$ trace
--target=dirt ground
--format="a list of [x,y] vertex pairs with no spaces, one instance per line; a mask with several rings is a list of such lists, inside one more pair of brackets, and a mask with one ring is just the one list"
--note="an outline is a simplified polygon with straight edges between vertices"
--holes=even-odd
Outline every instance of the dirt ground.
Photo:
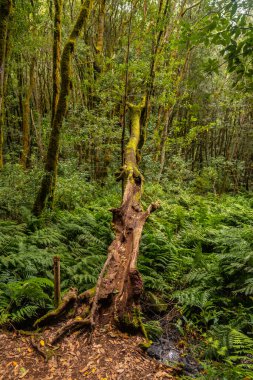
[[52,327],[32,337],[15,332],[8,332],[0,331],[0,379],[5,380],[25,379],[26,380],[77,380],[81,379],[100,380],[157,380],[172,380],[177,378],[170,367],[168,367],[149,357],[139,346],[143,341],[142,337],[131,336],[115,331],[108,326],[94,333],[91,341],[89,334],[77,332],[65,338],[58,344],[54,346],[50,346],[49,342],[56,331],[56,327]]

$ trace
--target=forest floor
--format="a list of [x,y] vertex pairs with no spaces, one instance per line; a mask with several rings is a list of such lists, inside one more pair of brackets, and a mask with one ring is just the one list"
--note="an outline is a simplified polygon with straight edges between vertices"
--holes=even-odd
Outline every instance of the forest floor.
[[[161,380],[176,379],[173,369],[151,358],[140,348],[140,344],[144,342],[144,338],[137,336],[130,336],[107,327],[94,333],[91,342],[89,334],[77,332],[63,339],[58,345],[49,347],[48,343],[56,331],[56,327],[50,327],[43,331],[43,333],[32,336],[22,335],[18,332],[10,332],[0,331],[0,380],[7,380],[21,379],[70,380],[88,379],[93,380],[121,380],[125,379],[134,380],[154,380],[158,379]],[[48,360],[46,360],[39,351],[44,352]],[[34,348],[35,342],[39,350]]]

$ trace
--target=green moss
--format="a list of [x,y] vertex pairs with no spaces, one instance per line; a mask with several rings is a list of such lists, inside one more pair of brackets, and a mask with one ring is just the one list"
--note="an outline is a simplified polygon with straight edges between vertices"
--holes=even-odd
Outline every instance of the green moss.
[[70,85],[71,81],[70,77],[71,71],[70,67],[71,65],[71,59],[73,54],[76,41],[80,34],[83,27],[87,21],[91,9],[93,5],[93,0],[86,0],[82,6],[79,15],[68,40],[67,41],[64,48],[61,59],[61,88],[55,114],[52,122],[52,126],[46,161],[45,170],[46,173],[42,180],[41,187],[36,198],[33,209],[33,213],[37,216],[40,216],[45,207],[47,201],[50,197],[50,203],[52,203],[57,173],[59,148],[60,136],[60,132],[67,109],[69,92],[70,92]]
[[140,117],[141,119],[141,111],[145,103],[141,102],[140,104],[136,105],[129,103],[128,104],[131,110],[131,131],[130,138],[125,148],[125,166],[124,168],[125,178],[128,178],[129,180],[137,183],[137,179],[140,181],[138,181],[141,185],[143,178],[138,167],[138,163],[140,160],[140,152],[138,148],[140,142],[141,132]]
[[140,309],[140,307],[136,306],[135,306],[132,311],[124,313],[122,318],[120,320],[120,324],[122,328],[132,333],[142,332],[142,333],[145,338],[147,342],[149,341],[147,333],[144,325],[142,321],[142,317]]
[[136,321],[138,321],[140,328],[143,334],[147,341],[148,341],[148,335],[142,320],[142,317],[141,312],[139,307],[135,307],[134,309],[134,313]]
[[73,304],[76,300],[76,289],[70,289],[70,290],[64,297],[57,308],[48,312],[40,318],[36,320],[33,326],[34,327],[41,325],[56,319],[61,316],[66,312],[69,311]]
[[41,329],[39,328],[37,329],[32,331],[28,331],[20,329],[21,330],[16,330],[16,332],[22,335],[29,336],[33,336],[40,333]]
[[53,310],[53,311],[51,310],[40,318],[36,320],[34,324],[33,323],[33,327],[35,327],[39,326],[42,322],[46,320],[50,317],[54,318],[55,317],[60,314],[61,308],[61,303],[58,308]]
[[90,307],[89,306],[85,306],[83,311],[81,315],[82,318],[84,319],[88,317],[90,313]]
[[139,347],[146,351],[153,343],[153,341],[151,340],[145,340],[144,342],[140,343]]
[[90,298],[94,297],[96,293],[96,287],[92,287],[94,288],[89,289]]

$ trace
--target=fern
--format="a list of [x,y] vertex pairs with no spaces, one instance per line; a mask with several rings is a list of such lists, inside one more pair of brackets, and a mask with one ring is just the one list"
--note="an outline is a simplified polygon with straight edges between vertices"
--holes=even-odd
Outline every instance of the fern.
[[[232,329],[229,333],[228,340],[229,348],[236,354],[248,354],[253,355],[253,339],[249,337],[241,332],[234,329]],[[252,363],[253,365],[253,360]]]
[[58,246],[60,245],[62,240],[64,240],[64,237],[58,230],[51,227],[52,228],[44,228],[36,231],[31,235],[29,236],[28,241],[29,244],[34,245],[40,248],[51,247]]
[[[152,314],[165,313],[170,303],[176,304],[183,314],[181,329],[192,326],[199,331],[205,332],[209,342],[209,349],[224,368],[212,369],[214,374],[213,378],[243,378],[241,374],[247,375],[252,369],[251,361],[253,324],[252,311],[253,279],[253,214],[251,198],[244,195],[234,197],[227,195],[216,197],[211,194],[203,196],[194,194],[190,188],[185,188],[183,182],[176,179],[176,183],[152,184],[146,188],[144,199],[144,208],[154,199],[160,198],[162,207],[155,213],[151,215],[144,227],[138,262],[138,266],[143,278],[145,290],[142,301],[145,310]],[[17,165],[7,165],[1,173],[0,198],[0,288],[0,325],[21,324],[33,319],[53,307],[53,255],[59,255],[61,259],[61,288],[63,292],[72,285],[82,291],[94,286],[107,255],[107,248],[115,235],[111,227],[111,213],[107,210],[120,204],[120,190],[109,183],[103,188],[92,182],[86,182],[86,173],[78,173],[70,170],[69,163],[62,161],[56,195],[56,208],[45,212],[40,220],[33,218],[30,212],[36,187],[42,172],[35,168],[25,174]],[[147,327],[154,338],[161,332],[156,322],[150,322]],[[182,172],[189,173],[187,167],[182,167]],[[15,186],[20,187],[17,192]]]
[[[20,323],[25,321],[25,320],[37,317],[37,312],[39,308],[39,306],[35,305],[30,305],[22,307],[20,309],[15,312],[12,313],[9,317],[10,322],[13,323]],[[6,320],[5,323],[7,322]]]
[[36,277],[23,281],[10,282],[1,284],[0,289],[0,320],[2,325],[8,322],[15,323],[20,323],[24,321],[28,318],[36,318],[38,310],[52,307],[52,296],[50,297],[46,290],[49,290],[52,295],[53,283],[49,279]]
[[149,339],[154,340],[158,339],[162,334],[163,332],[163,330],[159,322],[154,320],[153,321],[149,321],[145,323],[143,323],[143,325],[146,331],[149,338]]

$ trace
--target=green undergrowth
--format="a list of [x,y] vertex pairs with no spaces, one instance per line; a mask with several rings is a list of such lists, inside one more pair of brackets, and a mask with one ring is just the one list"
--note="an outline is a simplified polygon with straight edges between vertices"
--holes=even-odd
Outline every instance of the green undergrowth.
[[[225,195],[218,196],[211,193],[197,194],[192,186],[187,188],[171,183],[166,185],[146,184],[143,204],[145,208],[153,201],[160,200],[161,208],[151,216],[145,226],[140,249],[139,266],[145,285],[145,293],[143,299],[143,310],[154,319],[168,310],[168,305],[177,304],[182,316],[175,324],[183,337],[196,330],[200,339],[195,353],[200,357],[204,370],[203,379],[251,379],[253,370],[253,200],[249,194]],[[53,308],[53,255],[59,255],[61,259],[61,289],[63,294],[69,287],[76,287],[81,291],[94,287],[107,253],[107,248],[113,238],[110,208],[119,206],[121,191],[112,178],[103,187],[89,181],[85,174],[76,172],[64,167],[60,170],[54,211],[46,210],[40,220],[34,218],[30,212],[35,192],[42,172],[37,169],[24,174],[19,166],[7,166],[1,174],[0,187],[0,325],[5,326],[31,325],[31,321]],[[152,322],[146,325],[153,339],[161,333],[158,322]]]
[[[81,291],[94,287],[107,253],[107,248],[113,237],[113,233],[111,229],[111,214],[109,210],[117,201],[118,197],[117,192],[107,197],[103,196],[105,190],[87,182],[82,176],[75,174],[67,179],[59,175],[59,184],[57,190],[55,207],[54,211],[47,210],[40,220],[33,217],[30,211],[32,205],[33,195],[30,184],[34,178],[40,178],[40,173],[30,173],[25,176],[19,167],[15,166],[11,168],[6,168],[2,175],[0,191],[0,324],[21,323],[29,319],[34,319],[53,307],[53,256],[59,255],[61,260],[61,289],[63,293],[70,287],[76,287]],[[15,181],[18,183],[12,188]]]

